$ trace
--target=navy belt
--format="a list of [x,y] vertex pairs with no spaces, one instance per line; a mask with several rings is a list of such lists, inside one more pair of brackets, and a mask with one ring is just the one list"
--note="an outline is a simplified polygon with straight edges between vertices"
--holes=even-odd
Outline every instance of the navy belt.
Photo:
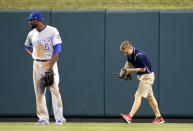
[[33,59],[36,61],[41,62],[45,62],[49,61],[49,59],[43,60],[37,59]]

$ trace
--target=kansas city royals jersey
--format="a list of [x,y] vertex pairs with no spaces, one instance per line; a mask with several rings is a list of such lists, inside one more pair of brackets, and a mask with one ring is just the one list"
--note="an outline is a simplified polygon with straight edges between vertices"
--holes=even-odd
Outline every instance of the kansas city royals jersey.
[[53,54],[53,46],[57,44],[61,44],[62,42],[62,41],[59,34],[58,30],[54,27],[47,25],[43,30],[39,31],[35,29],[34,29],[28,33],[27,40],[26,38],[25,46],[30,47],[32,47],[33,50],[32,55],[33,59],[41,59],[39,60],[51,59]]

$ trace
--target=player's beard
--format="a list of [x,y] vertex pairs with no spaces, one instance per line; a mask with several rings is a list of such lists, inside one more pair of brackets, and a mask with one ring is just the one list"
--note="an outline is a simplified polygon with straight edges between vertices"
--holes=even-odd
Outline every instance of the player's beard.
[[37,27],[37,24],[31,24],[31,28],[33,29]]

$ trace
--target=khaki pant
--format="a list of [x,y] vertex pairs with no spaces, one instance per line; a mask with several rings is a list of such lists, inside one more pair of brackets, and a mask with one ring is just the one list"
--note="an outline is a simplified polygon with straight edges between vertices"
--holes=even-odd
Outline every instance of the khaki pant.
[[153,96],[153,93],[152,86],[154,82],[155,76],[154,77],[154,72],[153,72],[149,74],[142,74],[137,76],[139,82],[138,89],[136,92],[136,94],[141,96],[145,98],[147,98],[147,96]]

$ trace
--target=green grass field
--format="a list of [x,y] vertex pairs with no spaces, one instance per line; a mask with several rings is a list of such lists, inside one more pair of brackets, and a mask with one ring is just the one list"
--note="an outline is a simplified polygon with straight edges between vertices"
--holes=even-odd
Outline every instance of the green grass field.
[[108,9],[117,10],[136,9],[161,9],[159,10],[166,9],[177,9],[184,10],[193,9],[193,0],[0,0],[0,9]]
[[46,126],[38,126],[33,122],[0,122],[0,131],[193,131],[193,124],[184,124],[178,123],[180,124],[174,123],[166,123],[158,125],[153,125],[149,123],[135,123],[128,125],[130,124],[124,123],[75,123],[77,122],[71,123],[66,123],[65,125],[59,126],[54,125],[54,122],[50,123],[50,125]]

